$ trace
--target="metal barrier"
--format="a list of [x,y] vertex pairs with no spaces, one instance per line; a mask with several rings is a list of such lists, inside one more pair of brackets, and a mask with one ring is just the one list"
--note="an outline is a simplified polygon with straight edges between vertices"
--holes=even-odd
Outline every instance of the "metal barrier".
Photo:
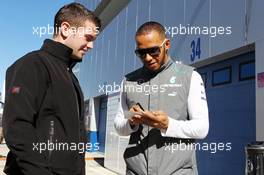
[[249,144],[245,147],[246,157],[246,161],[245,174],[248,175],[264,175],[264,142],[254,142],[250,144]]

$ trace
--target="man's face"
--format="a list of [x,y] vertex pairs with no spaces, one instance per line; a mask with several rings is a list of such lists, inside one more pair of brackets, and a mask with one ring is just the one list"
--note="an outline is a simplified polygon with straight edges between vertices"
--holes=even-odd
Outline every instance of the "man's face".
[[94,23],[87,20],[82,27],[70,27],[67,39],[65,40],[65,44],[69,47],[73,49],[72,56],[75,59],[82,59],[86,52],[91,49],[93,48],[93,41],[95,40],[98,33],[97,29]]
[[[170,43],[169,39],[166,39],[161,36],[160,35],[159,33],[155,31],[152,31],[149,33],[136,36],[137,50],[142,53],[146,53],[147,54],[142,54],[142,58],[141,56],[140,58],[142,62],[146,68],[152,71],[156,71],[160,69],[163,64],[167,61],[168,57],[166,53],[167,53],[167,51],[170,47]],[[154,53],[153,51],[154,48]]]

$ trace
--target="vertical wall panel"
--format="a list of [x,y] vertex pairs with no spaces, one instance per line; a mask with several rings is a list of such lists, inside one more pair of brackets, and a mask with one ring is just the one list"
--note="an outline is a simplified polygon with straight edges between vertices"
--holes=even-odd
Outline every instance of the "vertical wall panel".
[[219,37],[212,38],[211,41],[211,45],[212,51],[211,49],[212,56],[243,46],[245,41],[244,35],[245,31],[245,1],[243,0],[232,0],[234,1],[224,0],[218,1],[212,0],[212,26],[221,26],[225,27],[230,26],[232,27],[232,34],[230,35],[219,35]]

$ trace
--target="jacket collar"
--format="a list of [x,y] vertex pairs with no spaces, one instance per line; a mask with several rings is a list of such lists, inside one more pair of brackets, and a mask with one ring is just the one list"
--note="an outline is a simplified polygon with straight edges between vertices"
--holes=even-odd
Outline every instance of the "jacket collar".
[[67,46],[61,43],[50,39],[46,39],[43,44],[41,48],[41,50],[47,51],[49,53],[62,61],[66,64],[68,68],[72,69],[77,62],[81,62],[81,60],[73,59],[71,55],[73,50]]

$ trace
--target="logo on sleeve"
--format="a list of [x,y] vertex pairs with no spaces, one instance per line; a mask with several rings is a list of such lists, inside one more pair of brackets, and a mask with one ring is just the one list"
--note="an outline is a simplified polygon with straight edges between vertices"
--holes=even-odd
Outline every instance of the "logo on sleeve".
[[20,91],[20,87],[18,86],[14,86],[13,88],[12,86],[11,93],[14,94],[18,94]]

